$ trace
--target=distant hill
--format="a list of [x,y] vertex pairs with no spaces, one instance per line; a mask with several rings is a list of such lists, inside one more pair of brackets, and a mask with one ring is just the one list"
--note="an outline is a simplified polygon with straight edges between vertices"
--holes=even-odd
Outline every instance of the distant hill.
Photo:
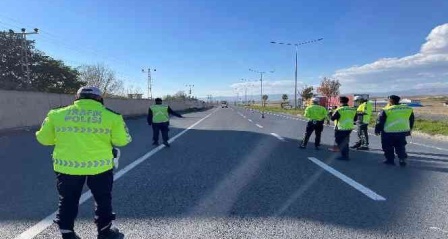
[[[442,87],[438,88],[431,88],[415,90],[416,89],[404,90],[400,91],[380,92],[382,93],[374,92],[355,92],[358,93],[365,93],[370,94],[371,97],[386,97],[393,94],[405,97],[428,96],[448,96],[448,87]],[[268,94],[268,101],[282,101],[282,94]],[[213,100],[220,100],[218,101],[224,100],[232,102],[236,100],[236,96],[229,97],[227,96],[215,96]],[[254,99],[256,101],[260,101],[260,95],[252,95],[254,96],[247,95],[248,100]],[[294,100],[294,95],[288,93],[289,100],[292,101]],[[355,93],[343,93],[346,95],[351,95]],[[239,98],[244,101],[244,96]]]

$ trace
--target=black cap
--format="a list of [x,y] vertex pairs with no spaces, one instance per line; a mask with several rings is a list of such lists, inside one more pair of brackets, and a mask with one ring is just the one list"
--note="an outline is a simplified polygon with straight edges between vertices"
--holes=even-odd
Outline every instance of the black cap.
[[157,98],[156,97],[155,102],[162,102],[162,99],[161,98]]
[[399,102],[401,98],[399,96],[395,95],[391,95],[387,98],[390,99],[397,103]]
[[349,98],[345,96],[343,96],[339,97],[340,104],[341,103],[345,104],[349,102]]

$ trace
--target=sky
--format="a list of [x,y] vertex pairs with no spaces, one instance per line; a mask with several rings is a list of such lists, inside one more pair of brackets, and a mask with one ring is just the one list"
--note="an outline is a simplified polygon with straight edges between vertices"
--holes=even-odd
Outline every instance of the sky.
[[128,87],[140,88],[146,96],[147,88],[146,74],[140,69],[157,69],[153,74],[153,95],[160,96],[188,90],[187,85],[194,85],[192,94],[199,97],[212,96],[232,96],[248,87],[248,93],[257,94],[260,90],[260,75],[248,69],[266,72],[263,77],[263,86],[265,94],[294,94],[294,75],[295,49],[291,46],[270,44],[271,41],[296,43],[322,38],[319,42],[303,45],[298,48],[298,85],[318,85],[323,76],[340,80],[342,93],[356,93],[385,92],[395,90],[448,89],[448,0],[407,1],[387,0],[330,0],[326,1],[292,0],[159,0],[80,0],[74,1],[64,0],[2,0],[0,4],[0,30],[14,29],[18,31],[23,27],[28,29],[39,28],[41,34],[29,38],[36,40],[37,48],[72,66],[101,63],[111,67]]

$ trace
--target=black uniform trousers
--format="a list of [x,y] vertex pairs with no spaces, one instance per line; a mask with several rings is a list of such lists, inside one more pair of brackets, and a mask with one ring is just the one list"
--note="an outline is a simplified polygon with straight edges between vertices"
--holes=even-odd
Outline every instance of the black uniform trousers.
[[103,173],[96,175],[83,176],[73,175],[69,175],[56,172],[57,178],[57,187],[59,195],[59,200],[58,211],[55,222],[58,224],[60,229],[74,231],[74,223],[78,213],[79,202],[85,182],[86,182],[93,195],[95,202],[95,221],[99,233],[110,228],[113,220],[115,220],[115,215],[112,211],[112,197],[113,175],[113,170],[110,170]]
[[408,156],[406,152],[406,148],[405,147],[407,143],[406,138],[407,133],[388,133],[382,132],[381,135],[381,139],[382,147],[384,154],[385,158],[389,161],[393,162],[395,158],[395,154],[397,154],[398,158],[401,159],[406,159]]
[[349,156],[349,145],[351,130],[335,130],[335,141],[337,145],[340,150],[342,157],[346,157],[347,159]]
[[369,124],[358,124],[357,127],[358,139],[359,139],[356,145],[368,147],[369,145],[368,125]]
[[153,134],[153,142],[154,142],[158,143],[159,139],[159,135],[161,131],[163,142],[168,142],[169,138],[168,134],[169,130],[169,122],[164,122],[162,123],[154,123],[152,124]]
[[306,146],[313,132],[315,132],[315,147],[320,146],[321,139],[321,135],[324,127],[324,121],[309,121],[307,124],[306,131],[303,138],[302,143],[303,146]]

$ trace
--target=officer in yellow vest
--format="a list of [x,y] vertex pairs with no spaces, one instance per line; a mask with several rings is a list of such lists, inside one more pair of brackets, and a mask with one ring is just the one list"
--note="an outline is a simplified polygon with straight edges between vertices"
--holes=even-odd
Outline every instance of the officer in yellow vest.
[[36,136],[39,143],[48,146],[54,146],[53,157],[54,170],[57,176],[57,187],[59,195],[59,207],[55,222],[57,223],[64,239],[79,239],[74,230],[74,222],[77,216],[79,200],[84,186],[86,182],[92,193],[96,203],[95,220],[98,230],[98,239],[114,239],[123,236],[118,229],[112,226],[115,215],[112,210],[112,194],[114,159],[113,146],[125,146],[132,141],[125,123],[121,115],[104,107],[101,91],[95,87],[83,87],[78,90],[74,104],[58,109],[54,109],[49,112]]
[[162,105],[162,98],[155,98],[155,105],[153,105],[149,108],[148,113],[147,121],[149,125],[152,125],[153,133],[153,145],[159,145],[159,131],[162,135],[163,143],[166,147],[171,147],[168,141],[169,139],[168,133],[169,129],[169,119],[170,114],[183,119],[183,116],[175,112],[168,106]]
[[340,107],[336,109],[335,113],[332,115],[331,120],[335,121],[335,141],[341,153],[341,157],[336,158],[342,160],[349,160],[349,141],[351,132],[354,128],[354,124],[356,116],[356,109],[352,107],[348,106],[349,99],[342,95],[339,99],[340,103]]
[[392,94],[389,98],[389,106],[385,107],[379,115],[375,128],[375,135],[381,135],[382,148],[386,159],[383,163],[390,165],[395,165],[394,158],[395,160],[395,153],[397,154],[400,166],[405,166],[407,155],[405,146],[407,145],[406,136],[410,136],[412,130],[414,125],[414,116],[413,109],[406,105],[399,105],[400,97]]
[[306,148],[307,144],[312,133],[315,132],[315,150],[319,150],[321,138],[321,134],[323,130],[324,126],[324,120],[328,117],[328,113],[325,107],[319,105],[319,99],[313,97],[312,104],[305,109],[304,117],[308,118],[308,121],[306,129],[300,148]]
[[359,139],[351,148],[359,150],[369,150],[369,144],[368,125],[369,125],[373,109],[373,107],[371,103],[365,98],[361,96],[357,96],[353,99],[361,104],[357,107],[357,117],[356,124],[357,122],[358,139]]

